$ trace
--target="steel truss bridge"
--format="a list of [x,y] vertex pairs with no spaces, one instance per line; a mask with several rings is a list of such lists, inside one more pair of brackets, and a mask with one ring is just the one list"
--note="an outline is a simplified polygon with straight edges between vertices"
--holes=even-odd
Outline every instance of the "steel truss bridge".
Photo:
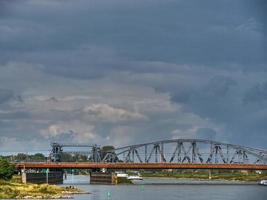
[[[47,163],[20,163],[16,166],[19,168],[69,168],[92,169],[100,168],[119,169],[236,169],[267,170],[267,151],[238,145],[230,144],[207,140],[193,139],[176,139],[172,140],[165,140],[141,144],[131,145],[112,149],[108,151],[104,151],[98,145],[76,144],[67,144],[53,143],[50,158],[51,162]],[[62,162],[61,157],[63,153],[86,155],[88,159],[87,162],[68,162],[70,163]],[[77,150],[85,147],[85,151]],[[67,151],[68,148],[73,150]]]

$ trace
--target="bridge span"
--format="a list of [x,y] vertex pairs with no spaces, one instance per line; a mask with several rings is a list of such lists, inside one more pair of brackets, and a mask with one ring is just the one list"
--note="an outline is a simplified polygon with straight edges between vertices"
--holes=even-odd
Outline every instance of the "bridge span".
[[[17,169],[40,169],[44,168],[55,169],[99,169],[103,168],[108,169],[225,169],[248,170],[267,170],[267,150],[263,150],[244,146],[229,144],[209,140],[189,139],[176,139],[172,140],[166,140],[140,144],[130,145],[129,146],[113,148],[106,150],[97,145],[85,144],[67,144],[53,143],[51,152],[49,162],[43,162],[39,163],[33,162],[28,162],[16,163]],[[64,162],[64,154],[70,154],[87,155],[86,161],[82,162],[78,160],[70,162]],[[79,152],[72,151],[80,147],[85,148],[85,152],[77,151]],[[65,151],[69,148],[73,148],[71,152]]]
[[[115,163],[120,165],[121,162],[126,163],[131,163],[129,165],[133,166],[133,164],[141,163],[140,166],[158,166],[152,163],[157,163],[163,166],[173,166],[167,164],[180,164],[176,167],[184,166],[182,164],[188,163],[189,164],[208,164],[202,166],[213,166],[210,164],[229,164],[226,166],[231,166],[235,164],[267,164],[267,150],[264,150],[243,146],[223,143],[209,140],[191,139],[175,139],[173,140],[165,140],[147,143],[131,145],[122,147],[114,148],[107,151],[103,150],[100,146],[96,145],[82,144],[67,144],[53,143],[50,155],[50,160],[55,163],[64,161],[62,158],[68,147],[76,148],[81,147],[85,148],[87,152],[76,151],[67,152],[73,154],[82,154],[88,157],[87,161],[100,164],[107,163]],[[129,166],[127,165],[121,165],[123,166]]]
[[73,169],[99,169],[103,168],[108,169],[145,169],[219,169],[240,170],[267,170],[267,165],[263,164],[211,164],[177,163],[107,163],[85,162],[66,162],[56,163],[50,162],[42,163],[27,162],[23,163],[17,163],[16,166],[17,169]]
[[[92,169],[91,177],[93,182],[100,183],[104,175],[97,171],[100,169],[108,169],[109,175],[105,178],[109,179],[109,183],[113,183],[112,170],[122,170],[133,169],[131,170],[148,169],[203,169],[210,170],[214,169],[233,170],[267,170],[267,150],[260,149],[237,145],[207,140],[191,139],[176,139],[172,140],[165,140],[119,147],[108,146],[108,149],[97,145],[85,144],[69,144],[53,143],[49,158],[49,162],[23,162],[15,163],[17,168],[27,175],[27,173],[32,171],[26,169],[51,169],[51,172],[61,173],[61,182],[64,169]],[[82,155],[87,159],[82,161],[78,159],[76,160],[64,160],[65,155],[70,155],[74,157]],[[39,173],[36,173],[32,176],[39,176]]]

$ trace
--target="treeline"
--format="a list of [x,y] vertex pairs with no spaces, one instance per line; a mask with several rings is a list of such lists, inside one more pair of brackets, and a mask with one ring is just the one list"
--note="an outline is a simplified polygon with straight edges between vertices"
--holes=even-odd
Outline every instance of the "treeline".
[[[38,153],[32,155],[21,153],[20,153],[16,155],[1,156],[1,158],[5,159],[11,162],[25,162],[29,161],[36,162],[45,162],[50,160],[50,158],[45,156],[44,154]],[[88,156],[79,154],[74,154],[68,153],[62,152],[64,153],[60,153],[60,160],[63,162],[75,162],[77,161],[84,162],[88,161]]]
[[[61,162],[84,162],[92,160],[92,158],[87,156],[88,155],[78,154],[73,154],[65,152],[63,152],[59,154],[60,158],[59,158]],[[101,160],[109,153],[114,154],[114,157],[117,157],[115,156],[114,147],[112,146],[103,146],[100,150],[99,152]]]
[[[31,155],[22,153],[18,153],[20,154],[14,155],[2,156],[0,157],[11,162],[25,162],[29,161],[36,162],[42,162],[49,161],[49,157],[46,157],[44,154],[38,153]],[[60,154],[60,160],[63,162],[71,162],[82,161],[86,161],[88,160],[87,156],[78,154],[75,154],[65,153],[64,152]]]
[[[25,162],[29,161],[38,162],[43,162],[50,161],[50,158],[41,153],[31,154],[33,155],[29,154],[20,153],[16,155],[0,156],[0,158],[3,158],[11,162]],[[87,155],[76,153],[61,152],[59,156],[59,160],[62,162],[86,162],[92,160],[92,158]],[[112,146],[105,146],[101,148],[99,152],[100,154],[100,158],[102,159],[109,153],[114,153],[114,157],[116,157],[114,151],[114,147]]]
[[1,156],[1,158],[5,159],[12,162],[16,162],[29,161],[38,161],[36,162],[41,161],[39,162],[43,161],[46,161],[47,159],[47,158],[44,154],[40,153],[37,153],[32,155],[21,153],[20,153],[16,155]]

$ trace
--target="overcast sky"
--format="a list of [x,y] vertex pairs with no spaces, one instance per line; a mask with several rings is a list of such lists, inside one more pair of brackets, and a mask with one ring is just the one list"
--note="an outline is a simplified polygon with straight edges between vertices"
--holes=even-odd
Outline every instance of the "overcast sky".
[[155,140],[178,138],[203,138],[267,149],[267,24],[267,0],[124,0],[0,0],[0,151],[27,151],[48,149],[51,141],[106,144],[119,146]]

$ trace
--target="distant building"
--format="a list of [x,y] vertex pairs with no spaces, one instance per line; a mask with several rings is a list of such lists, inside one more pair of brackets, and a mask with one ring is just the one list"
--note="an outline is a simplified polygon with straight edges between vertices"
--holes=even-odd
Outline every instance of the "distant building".
[[247,175],[249,174],[248,170],[241,170],[240,172]]
[[255,173],[260,174],[264,173],[260,170],[256,170]]

